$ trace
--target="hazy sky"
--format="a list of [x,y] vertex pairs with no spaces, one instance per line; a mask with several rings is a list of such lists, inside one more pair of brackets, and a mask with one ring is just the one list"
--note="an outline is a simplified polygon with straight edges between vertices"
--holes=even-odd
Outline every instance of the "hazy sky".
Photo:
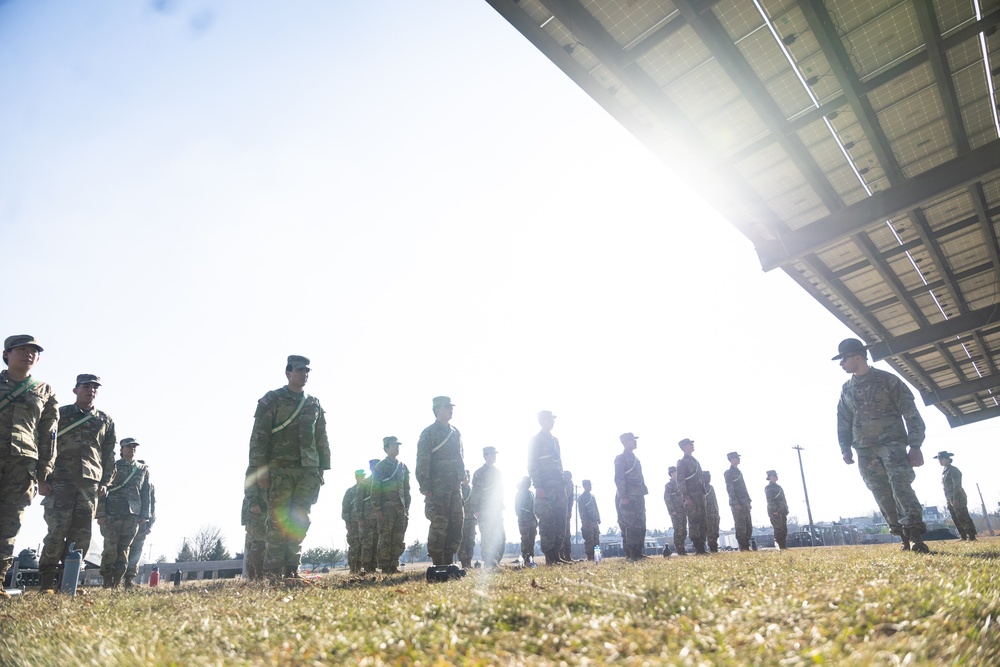
[[[115,418],[119,437],[136,437],[157,489],[158,520],[146,546],[173,559],[183,540],[208,523],[223,528],[230,551],[242,551],[240,508],[248,442],[256,399],[284,383],[285,356],[300,353],[313,359],[309,386],[326,408],[334,459],[304,546],[345,545],[340,503],[355,470],[382,453],[381,437],[395,434],[403,443],[401,459],[413,468],[417,436],[432,420],[431,397],[451,395],[470,471],[482,464],[481,447],[496,445],[511,506],[539,409],[554,410],[565,462],[577,481],[591,477],[606,527],[614,524],[612,464],[622,431],[635,431],[648,486],[649,528],[669,526],[661,492],[682,437],[696,440],[695,456],[716,476],[725,528],[731,527],[722,479],[728,450],[741,451],[756,524],[765,524],[765,470],[778,469],[793,515],[806,516],[794,445],[801,445],[815,520],[870,513],[875,506],[855,467],[841,462],[834,413],[844,374],[830,358],[849,331],[781,272],[762,273],[751,244],[680,181],[685,164],[663,165],[487,5],[466,0],[280,3],[222,1],[90,2],[7,0],[0,7],[0,232],[9,284],[2,334],[35,334],[46,347],[34,375],[54,385],[61,400],[69,403],[76,373],[96,373],[104,379],[97,405]],[[925,504],[944,504],[935,452],[953,451],[976,510],[978,481],[991,511],[999,500],[996,420],[952,430],[937,409],[925,408],[927,465],[917,472],[916,492]],[[16,549],[38,546],[46,530],[37,498],[28,512]],[[407,541],[426,540],[426,523],[416,489]],[[516,521],[507,513],[507,539],[516,539]]]

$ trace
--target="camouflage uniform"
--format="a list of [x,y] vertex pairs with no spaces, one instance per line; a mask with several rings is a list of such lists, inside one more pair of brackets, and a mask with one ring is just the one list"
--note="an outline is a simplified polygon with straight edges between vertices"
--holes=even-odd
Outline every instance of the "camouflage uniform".
[[463,506],[463,520],[462,537],[457,554],[462,565],[462,567],[471,568],[474,555],[478,522],[471,509],[469,502],[471,495],[471,484],[463,480],[461,487],[461,494]]
[[[127,588],[132,586],[132,582],[138,573],[138,564],[141,557],[145,542],[147,537],[151,531],[152,526],[156,519],[155,510],[156,503],[155,498],[155,487],[151,482],[149,485],[149,517],[144,526],[140,526],[137,531],[136,535],[129,547],[129,551],[128,560],[123,582]],[[144,464],[144,461],[139,460],[138,463]]]
[[13,560],[14,541],[20,529],[24,509],[33,499],[35,481],[47,481],[56,457],[56,436],[59,414],[54,391],[49,385],[38,381],[30,376],[22,382],[11,380],[6,369],[0,372],[0,581],[2,581]]
[[560,561],[559,553],[563,544],[566,530],[565,513],[567,498],[565,488],[559,440],[549,432],[543,430],[536,435],[530,444],[528,463],[528,473],[536,490],[534,506],[534,511],[537,518],[541,550],[547,561],[554,563]]
[[537,533],[538,521],[535,515],[534,502],[534,496],[530,490],[530,477],[520,485],[515,498],[515,511],[517,515],[518,526],[521,539],[521,556],[526,564],[532,563],[535,552],[535,541]]
[[485,464],[473,473],[471,493],[469,500],[469,509],[477,515],[480,533],[482,558],[486,567],[498,565],[503,557],[506,544],[506,538],[503,523],[503,483],[501,473],[494,465]]
[[564,471],[564,488],[567,501],[564,514],[565,519],[563,535],[563,540],[559,554],[562,560],[567,561],[572,561],[572,539],[574,532],[572,528],[572,517],[575,500],[575,492],[573,483],[568,471]]
[[705,483],[706,495],[705,493],[706,509],[707,542],[710,553],[718,553],[718,546],[721,518],[719,505],[714,487],[709,483]]
[[685,542],[687,538],[687,516],[684,510],[684,500],[678,482],[672,478],[665,486],[664,493],[664,501],[670,515],[674,533],[673,538],[675,550],[678,555],[686,555]]
[[405,549],[405,534],[408,523],[408,513],[411,501],[410,486],[410,474],[406,465],[399,461],[387,457],[377,464],[374,472],[375,484],[372,500],[375,510],[383,515],[378,521],[378,564],[384,574],[398,571],[399,561]]
[[464,477],[464,453],[460,431],[448,424],[438,420],[423,430],[418,441],[415,476],[421,493],[425,498],[425,516],[430,521],[427,548],[434,565],[451,565],[462,540],[462,531],[464,514],[461,491],[461,483]]
[[[348,488],[342,500],[342,518],[345,523],[347,533],[346,537],[348,546],[348,561],[350,572],[355,574],[360,573],[362,568],[361,559],[361,535],[359,525],[359,518],[355,509],[355,500],[360,484],[360,479],[355,485]],[[359,471],[363,477],[363,471]]]
[[977,529],[969,513],[967,505],[967,496],[962,485],[962,474],[959,469],[949,463],[942,471],[942,481],[948,508],[956,528],[960,534],[961,539],[971,541],[976,539]]
[[782,550],[786,549],[788,505],[782,487],[772,480],[765,488],[765,495],[767,503],[767,509],[771,524],[774,530],[774,537],[776,545]]
[[310,525],[309,513],[323,483],[323,471],[330,469],[330,447],[328,442],[325,415],[318,399],[305,393],[295,394],[286,386],[269,392],[259,400],[250,442],[249,466],[258,472],[266,469],[270,486],[265,490],[268,509],[266,528],[264,567],[266,573],[275,576],[297,576],[301,555],[301,544]]
[[732,466],[723,473],[734,519],[737,542],[741,551],[749,551],[752,535],[751,502],[745,482],[741,473],[737,467]]
[[[150,494],[149,473],[145,464],[120,458],[116,463],[107,497],[99,498],[96,515],[98,520],[105,519],[101,527],[104,544],[100,567],[105,587],[113,587],[118,585],[126,571],[130,546],[141,524],[147,522],[150,515]],[[124,439],[123,444],[133,439]]]
[[690,454],[685,454],[677,463],[677,472],[678,486],[684,499],[684,506],[688,521],[688,532],[696,554],[703,554],[706,550],[705,546],[707,529],[706,524],[706,518],[705,491],[700,463]]
[[601,521],[599,510],[596,500],[591,491],[585,490],[577,499],[578,511],[581,523],[582,536],[584,540],[585,555],[587,560],[594,560],[594,549],[600,542],[600,530],[599,525]]
[[114,423],[107,414],[95,408],[84,410],[75,403],[59,408],[58,451],[54,468],[48,480],[53,491],[41,501],[48,529],[39,560],[40,585],[43,590],[51,590],[57,587],[57,572],[60,564],[68,553],[71,542],[85,557],[89,549],[97,503],[99,486],[107,487],[113,473],[117,440]]
[[906,447],[920,448],[925,436],[925,425],[915,405],[911,390],[894,374],[870,367],[866,373],[852,376],[843,386],[837,410],[838,437],[842,454],[848,458],[852,447],[857,451],[859,469],[866,485],[872,492],[881,512],[892,532],[910,541],[921,542],[927,525],[923,522],[922,507],[911,486],[915,476]]
[[[374,471],[367,477],[359,484],[357,493],[354,499],[355,513],[358,518],[358,522],[361,545],[360,564],[363,571],[369,573],[374,573],[378,566],[379,542],[379,533],[373,498],[375,490]],[[370,467],[373,471],[375,466],[370,463]]]
[[[266,494],[255,482],[246,483],[241,515],[241,522],[245,529],[244,559],[246,575],[251,580],[261,580],[264,576],[264,559],[266,548],[266,528],[268,513],[267,509]],[[255,471],[248,468],[247,479],[252,480],[252,475]],[[258,511],[252,512],[255,507]]]
[[[640,462],[632,452],[617,455],[614,462],[615,480],[617,490],[615,500],[619,526],[621,530],[625,557],[634,560],[643,557],[646,529],[645,496],[649,492],[645,484]],[[628,499],[628,504],[621,504],[622,499]]]

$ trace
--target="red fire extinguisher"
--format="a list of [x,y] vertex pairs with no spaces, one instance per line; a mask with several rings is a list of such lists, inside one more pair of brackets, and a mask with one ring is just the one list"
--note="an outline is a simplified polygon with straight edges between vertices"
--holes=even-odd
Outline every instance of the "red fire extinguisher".
[[151,571],[149,580],[149,584],[152,588],[158,586],[160,575],[159,576],[158,566],[154,565]]

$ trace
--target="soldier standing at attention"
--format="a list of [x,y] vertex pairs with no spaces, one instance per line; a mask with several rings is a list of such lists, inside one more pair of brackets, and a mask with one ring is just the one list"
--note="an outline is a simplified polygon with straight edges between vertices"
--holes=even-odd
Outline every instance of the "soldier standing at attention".
[[469,507],[478,521],[480,531],[482,556],[485,567],[497,567],[501,561],[504,553],[506,542],[502,513],[504,508],[502,475],[495,465],[497,454],[495,447],[490,446],[483,448],[484,464],[473,475]]
[[292,354],[287,360],[285,372],[288,385],[269,392],[258,402],[250,443],[249,466],[255,473],[255,481],[265,494],[268,508],[264,565],[265,572],[269,577],[298,579],[302,543],[310,524],[309,514],[324,481],[322,472],[330,468],[330,449],[324,412],[318,400],[304,391],[310,372],[310,359]]
[[361,537],[361,568],[364,573],[375,573],[378,566],[378,556],[379,540],[378,525],[373,502],[373,495],[375,491],[375,468],[379,462],[377,458],[368,461],[369,469],[369,475],[361,482],[354,500],[356,513],[358,517],[359,532]]
[[592,492],[592,481],[584,479],[582,483],[584,491],[577,499],[578,512],[580,517],[586,560],[594,561],[594,550],[600,541],[600,530],[599,525],[601,521],[598,506]]
[[463,568],[471,568],[474,555],[476,536],[476,531],[478,523],[468,502],[471,496],[471,473],[465,469],[461,490],[464,515],[463,519],[462,538],[459,546],[458,557]]
[[378,529],[378,565],[384,574],[398,573],[399,560],[405,550],[405,534],[408,523],[408,513],[411,501],[409,471],[406,465],[398,460],[400,444],[395,436],[383,437],[383,447],[387,456],[376,465],[374,472],[375,481],[374,485],[373,502]]
[[100,567],[104,588],[115,588],[119,586],[126,571],[130,546],[138,531],[144,530],[150,515],[150,490],[149,473],[146,465],[135,460],[136,447],[140,444],[133,438],[124,438],[120,444],[121,458],[116,462],[107,495],[99,498],[96,515],[104,541],[104,545]]
[[267,513],[266,495],[255,481],[255,469],[248,468],[245,478],[245,490],[241,516],[241,522],[245,527],[246,534],[245,539],[244,558],[245,574],[249,580],[261,580],[264,576],[264,559],[266,547],[266,531]]
[[614,463],[616,490],[616,508],[623,541],[624,554],[628,560],[637,561],[647,558],[643,553],[646,530],[645,497],[649,492],[645,484],[640,462],[634,454],[637,444],[637,436],[629,432],[621,435],[620,440],[625,451],[616,457]]
[[[149,517],[144,526],[140,527],[137,531],[136,535],[129,547],[129,553],[128,560],[123,582],[124,588],[131,588],[133,585],[133,580],[138,574],[138,565],[144,546],[146,540],[156,519],[155,508],[156,508],[155,489],[155,485],[149,483],[149,495],[150,499],[149,508]],[[146,464],[141,460],[136,461],[141,464]]]
[[58,575],[60,564],[68,553],[71,543],[85,555],[89,549],[98,498],[107,494],[107,487],[114,470],[117,439],[113,421],[107,414],[94,408],[94,401],[101,385],[99,376],[88,374],[77,375],[74,391],[76,402],[59,408],[58,450],[53,470],[47,481],[39,483],[39,493],[45,497],[42,502],[45,520],[48,527],[39,561],[39,580],[41,593],[54,593],[60,583]]
[[453,415],[453,404],[448,396],[437,396],[431,402],[436,421],[423,430],[418,441],[415,474],[421,495],[425,498],[425,515],[430,522],[427,549],[435,566],[451,565],[462,540],[462,531],[464,514],[461,490],[461,484],[464,474],[464,453],[460,432],[449,423]]
[[342,500],[342,518],[345,523],[347,533],[346,537],[348,545],[348,561],[350,573],[357,574],[361,572],[361,535],[359,525],[359,518],[355,509],[355,497],[365,477],[365,471],[360,469],[355,471],[355,485],[348,488]]
[[[679,556],[686,556],[685,542],[687,538],[687,516],[684,510],[684,499],[677,481],[677,466],[669,466],[668,471],[670,480],[666,483],[664,491],[664,500],[670,516],[674,533],[673,537],[675,550]],[[663,553],[667,555],[667,550]]]
[[677,478],[679,487],[684,498],[684,506],[689,525],[688,531],[692,541],[695,554],[702,555],[706,554],[706,519],[705,492],[702,469],[699,462],[693,457],[694,441],[686,437],[678,443],[683,453],[683,457],[677,461]]
[[564,470],[563,474],[565,491],[567,500],[564,516],[565,520],[563,535],[563,541],[559,555],[562,560],[568,562],[572,562],[572,539],[574,532],[572,528],[572,516],[575,503],[575,489],[572,479],[572,473],[568,470]]
[[736,536],[740,551],[749,551],[752,535],[751,502],[745,482],[741,473],[738,468],[741,462],[741,456],[736,452],[730,452],[727,456],[730,462],[730,467],[724,474],[730,504],[734,519]]
[[703,471],[703,476],[706,492],[706,523],[707,531],[706,535],[708,548],[711,553],[718,553],[718,548],[719,532],[721,519],[719,506],[716,494],[714,488],[711,484],[711,473],[708,471]]
[[546,559],[547,566],[566,561],[560,557],[566,529],[565,518],[565,509],[567,501],[559,440],[551,434],[556,418],[551,411],[545,410],[538,413],[538,421],[542,429],[532,440],[529,447],[528,473],[535,488],[535,513],[537,518],[541,549]]
[[777,483],[778,476],[775,470],[768,470],[767,477],[769,483],[765,488],[765,493],[768,514],[774,531],[775,543],[780,550],[786,550],[788,505],[782,489]]
[[530,490],[531,482],[531,477],[524,477],[517,485],[518,492],[515,497],[515,508],[521,540],[521,554],[525,567],[533,563],[534,549],[538,523],[534,507],[534,496]]
[[849,465],[854,463],[852,447],[857,450],[859,470],[866,485],[872,492],[891,532],[900,535],[903,549],[926,554],[930,550],[921,538],[927,528],[923,520],[922,507],[911,485],[915,478],[913,468],[923,465],[921,448],[925,435],[925,426],[908,387],[896,375],[868,366],[866,347],[859,339],[850,338],[842,341],[834,360],[839,360],[841,368],[852,376],[843,386],[837,408],[838,438],[844,461]]
[[968,512],[967,503],[967,496],[962,485],[962,474],[960,470],[952,465],[953,454],[946,451],[940,451],[936,457],[942,467],[942,481],[948,508],[953,520],[962,540],[975,541],[977,533],[976,527]]
[[0,599],[8,597],[1,584],[13,560],[14,541],[20,529],[24,509],[33,499],[35,481],[46,483],[56,459],[56,436],[59,418],[57,402],[52,387],[33,378],[30,374],[43,349],[35,338],[29,335],[15,335],[5,339],[2,357],[7,368],[0,372]]

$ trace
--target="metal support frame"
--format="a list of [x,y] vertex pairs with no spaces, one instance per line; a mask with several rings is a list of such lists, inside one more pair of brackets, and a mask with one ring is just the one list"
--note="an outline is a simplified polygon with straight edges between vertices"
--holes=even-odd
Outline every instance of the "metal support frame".
[[949,338],[957,337],[1000,322],[1000,304],[970,312],[966,315],[955,317],[903,335],[883,340],[870,348],[873,360],[877,361],[892,356],[919,349]]

